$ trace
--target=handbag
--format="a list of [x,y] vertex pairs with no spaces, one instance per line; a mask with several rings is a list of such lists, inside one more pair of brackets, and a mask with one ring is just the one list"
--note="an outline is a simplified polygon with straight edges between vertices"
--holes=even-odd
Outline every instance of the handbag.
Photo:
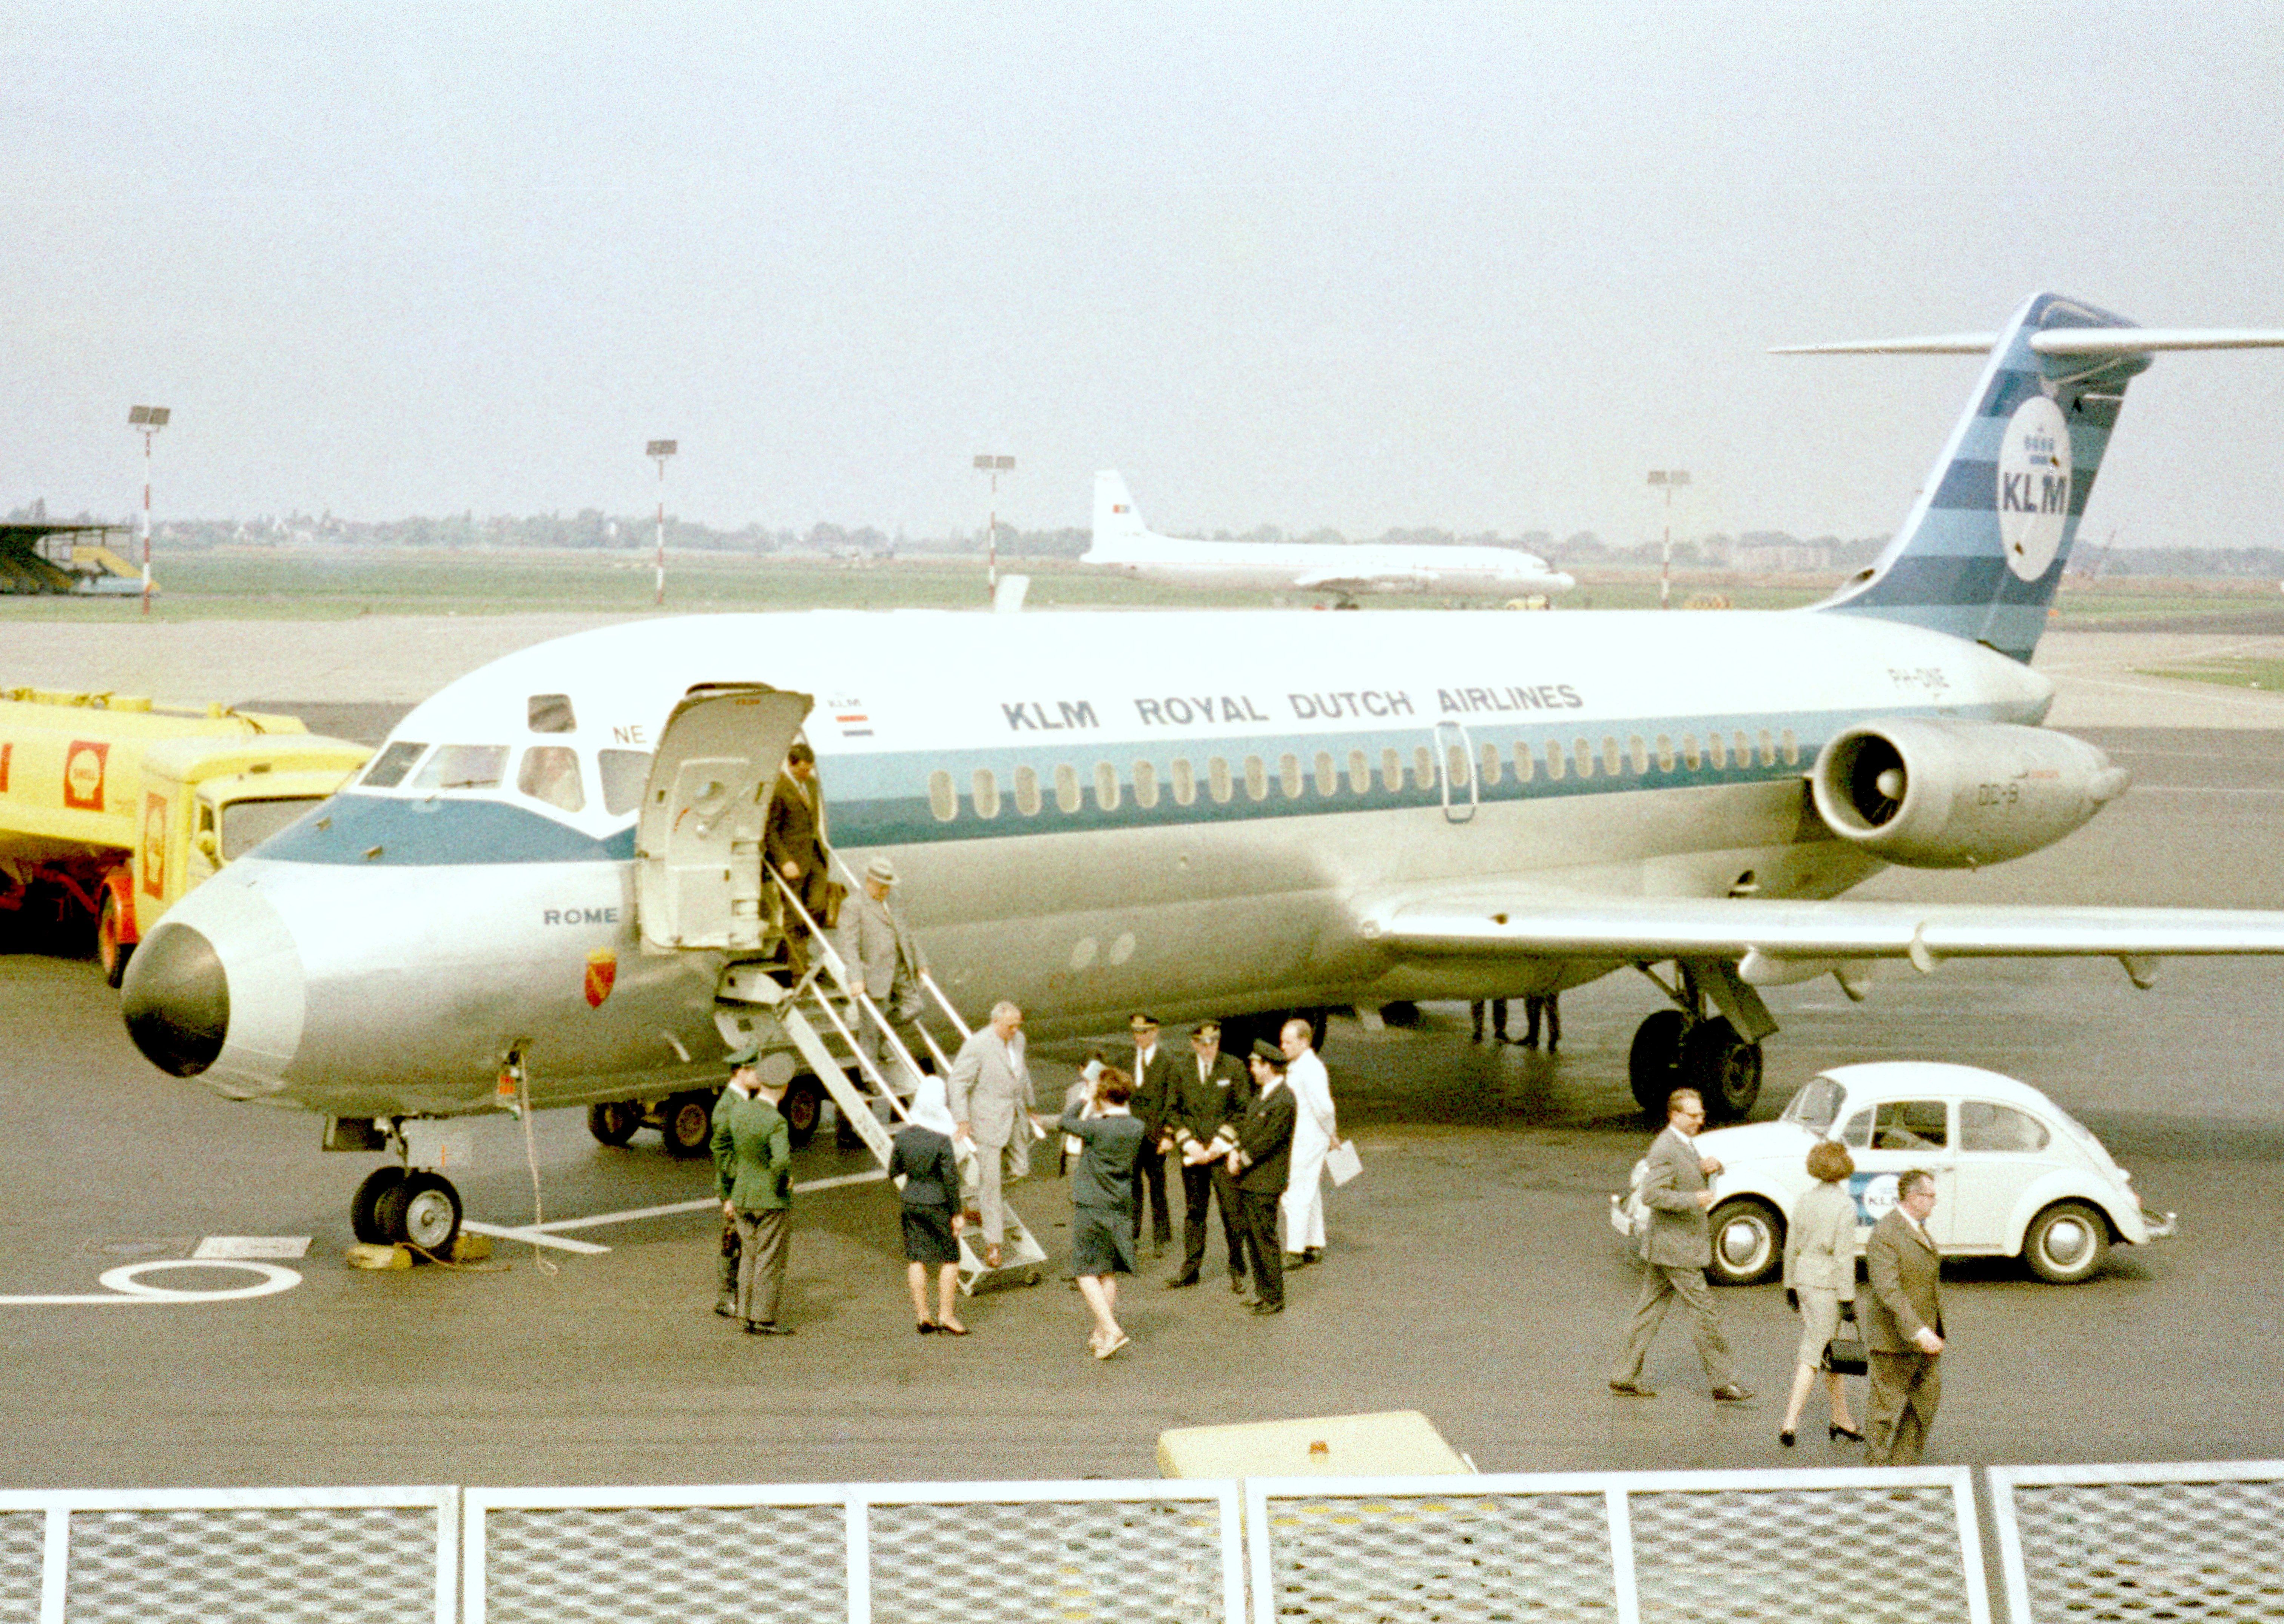
[[1867,1368],[1866,1350],[1851,1302],[1842,1305],[1842,1323],[1826,1347],[1822,1362],[1824,1370],[1841,1375],[1864,1375]]

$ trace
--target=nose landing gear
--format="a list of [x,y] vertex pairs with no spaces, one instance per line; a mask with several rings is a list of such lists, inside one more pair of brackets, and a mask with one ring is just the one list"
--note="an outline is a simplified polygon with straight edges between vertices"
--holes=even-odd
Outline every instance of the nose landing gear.
[[[385,1165],[374,1169],[359,1184],[350,1201],[351,1229],[357,1242],[377,1245],[409,1245],[434,1256],[448,1255],[461,1230],[463,1200],[451,1182],[438,1171],[405,1165]],[[360,1143],[340,1148],[394,1149],[408,1162],[413,1159],[405,1130],[421,1126],[411,1122],[393,1124],[373,1123]]]

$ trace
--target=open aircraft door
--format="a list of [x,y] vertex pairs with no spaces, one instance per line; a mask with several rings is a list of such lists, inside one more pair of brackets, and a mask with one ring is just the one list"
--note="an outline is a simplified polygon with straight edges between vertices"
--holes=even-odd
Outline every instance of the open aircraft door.
[[637,913],[643,942],[651,949],[757,950],[764,947],[770,913],[763,861],[763,830],[770,796],[785,754],[813,704],[813,696],[758,685],[724,685],[694,688],[670,713],[655,752],[637,824]]

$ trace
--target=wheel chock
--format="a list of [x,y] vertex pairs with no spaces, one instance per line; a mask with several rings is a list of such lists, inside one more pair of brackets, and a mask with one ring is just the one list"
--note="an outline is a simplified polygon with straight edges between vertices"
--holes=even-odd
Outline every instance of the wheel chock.
[[360,1243],[351,1245],[347,1252],[347,1261],[351,1268],[370,1270],[408,1270],[413,1266],[413,1256],[409,1247]]
[[493,1243],[491,1238],[462,1230],[455,1238],[450,1253],[450,1261],[456,1264],[464,1264],[483,1261],[493,1254]]

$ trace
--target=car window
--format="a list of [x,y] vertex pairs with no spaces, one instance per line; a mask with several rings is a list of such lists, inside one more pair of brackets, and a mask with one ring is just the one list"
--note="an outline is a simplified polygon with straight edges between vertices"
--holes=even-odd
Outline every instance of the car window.
[[1852,1148],[1859,1149],[1869,1148],[1873,1113],[1868,1107],[1852,1116],[1838,1136],[1841,1143]]
[[1876,1109],[1871,1148],[1877,1150],[1915,1150],[1944,1147],[1949,1143],[1946,1129],[1947,1106],[1943,1101],[1896,1101],[1881,1104]]
[[2051,1137],[2045,1125],[2026,1113],[2008,1105],[1991,1102],[1962,1101],[1959,1109],[1959,1148],[1965,1152],[2033,1152],[2044,1150]]
[[1800,1089],[1786,1107],[1780,1120],[1799,1124],[1819,1135],[1824,1134],[1836,1118],[1843,1100],[1843,1091],[1841,1085],[1829,1077],[1819,1076]]

